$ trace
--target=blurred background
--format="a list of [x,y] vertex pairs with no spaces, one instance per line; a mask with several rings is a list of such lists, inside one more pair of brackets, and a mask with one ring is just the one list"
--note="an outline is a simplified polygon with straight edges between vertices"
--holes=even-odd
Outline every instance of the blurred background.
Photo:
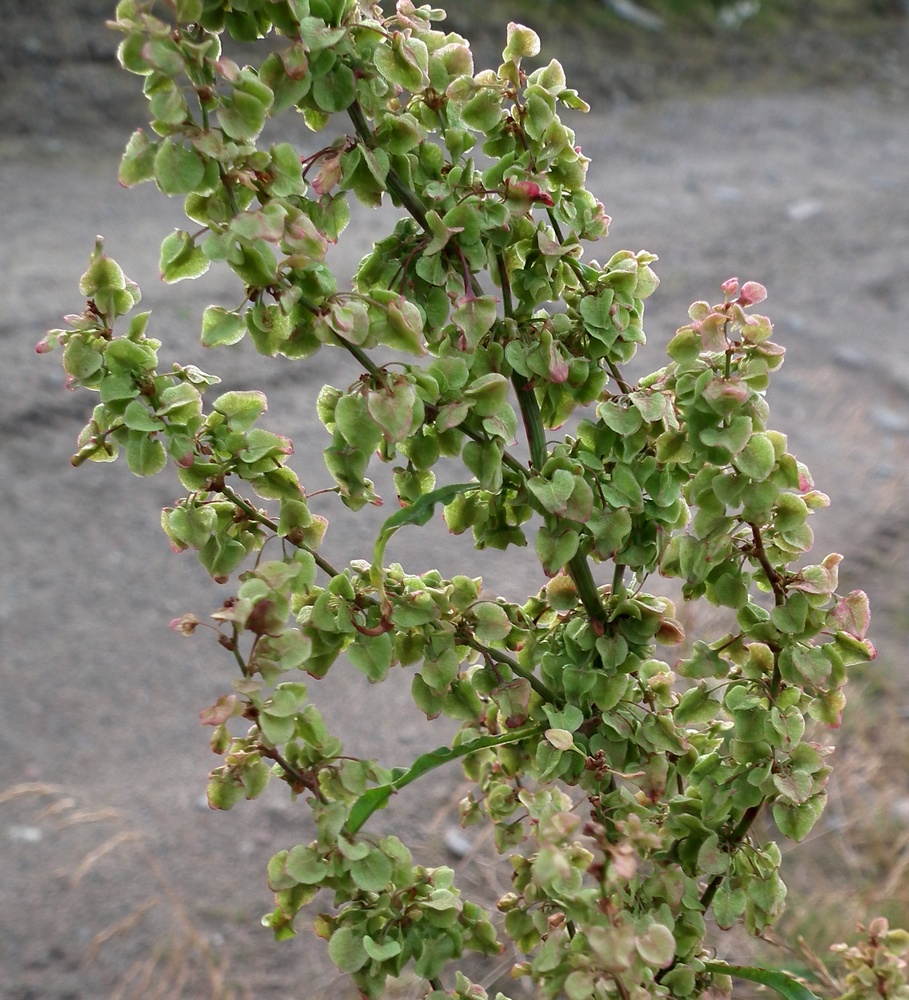
[[[8,1000],[87,998],[342,998],[353,995],[301,918],[299,938],[277,946],[257,921],[272,905],[263,874],[268,856],[311,836],[304,809],[276,793],[221,815],[204,805],[205,776],[216,763],[196,715],[230,688],[230,661],[212,639],[177,637],[166,624],[185,612],[208,615],[226,598],[188,554],[173,556],[158,526],[158,509],[181,495],[174,476],[141,483],[120,466],[69,467],[76,436],[89,415],[90,399],[65,391],[58,357],[38,358],[33,346],[66,313],[82,311],[77,286],[97,234],[143,289],[164,362],[194,363],[223,377],[226,387],[264,388],[269,397],[268,426],[295,440],[295,467],[311,491],[326,483],[313,397],[324,381],[346,386],[358,373],[327,350],[302,364],[278,365],[245,349],[212,355],[195,344],[203,306],[237,298],[230,276],[217,273],[164,290],[157,275],[158,245],[182,219],[180,205],[147,186],[124,192],[116,181],[119,154],[130,133],[146,122],[140,82],[115,65],[116,37],[103,26],[114,0],[0,0],[0,510],[0,843],[0,961]],[[721,956],[800,965],[799,937],[820,954],[875,913],[909,925],[909,701],[905,652],[909,627],[909,330],[909,14],[905,0],[455,0],[447,25],[472,40],[478,67],[497,64],[508,20],[523,21],[542,34],[542,59],[559,58],[592,111],[569,120],[590,163],[589,184],[615,221],[601,257],[623,248],[656,252],[662,287],[648,303],[642,364],[652,371],[692,300],[718,296],[720,283],[734,274],[769,286],[767,308],[788,358],[769,391],[772,420],[833,503],[815,517],[816,556],[842,552],[841,585],[871,594],[878,661],[854,673],[842,729],[817,732],[818,742],[837,746],[827,812],[805,844],[787,846],[784,873],[792,899],[776,945],[717,937]],[[410,678],[403,671],[378,688],[341,663],[309,692],[351,751],[394,765],[445,741],[450,731],[408,710]],[[380,819],[388,828],[418,833],[427,862],[456,865],[462,887],[491,906],[508,886],[482,833],[457,828],[458,774],[438,772],[433,786],[412,785]],[[418,542],[401,532],[393,556],[413,568],[484,574],[488,591],[520,596],[540,587],[539,569],[520,552],[488,559],[438,530]],[[347,518],[327,505],[331,559],[361,556],[382,515]],[[389,226],[390,213],[357,213],[339,248],[338,267],[347,270]],[[506,954],[498,967],[471,970],[487,988],[521,997]],[[294,122],[281,125],[303,153],[320,141]],[[416,984],[402,983],[397,997],[418,997]]]

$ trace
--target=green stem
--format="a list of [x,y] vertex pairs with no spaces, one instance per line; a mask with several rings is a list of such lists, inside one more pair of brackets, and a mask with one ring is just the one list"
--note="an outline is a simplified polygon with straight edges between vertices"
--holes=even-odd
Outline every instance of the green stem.
[[[748,808],[743,815],[730,838],[731,845],[736,846],[740,844],[757,818],[764,804],[763,800],[756,805]],[[725,879],[725,874],[716,874],[709,882],[700,899],[701,905],[705,913],[711,904],[716,893]]]
[[419,756],[407,770],[397,769],[391,783],[370,788],[358,798],[351,808],[345,827],[347,834],[352,836],[358,832],[374,812],[385,807],[394,793],[443,765],[481,750],[493,748],[541,736],[549,723],[537,723],[495,735],[482,736],[468,743],[463,743],[453,747],[442,747]]
[[[624,378],[615,363],[610,360],[605,360],[605,366],[623,394],[629,394],[632,390],[632,386]],[[587,280],[581,262],[570,256],[566,261],[573,271],[584,289],[589,294],[593,293],[593,289]],[[549,210],[550,220],[553,225],[554,232],[560,244],[564,245],[564,241],[553,215],[552,210]]]
[[[224,484],[218,491],[233,503],[251,519],[262,525],[277,534],[278,530],[277,524],[242,498],[231,488]],[[339,575],[339,571],[308,546],[302,543],[294,543],[297,547],[310,553],[318,565],[324,572],[333,577]]]
[[379,374],[380,370],[364,351],[359,347],[347,341],[340,334],[335,333],[335,337],[341,346],[356,359],[369,374],[375,376]]
[[[544,427],[538,401],[534,390],[527,378],[515,371],[511,375],[530,451],[531,469],[539,473],[545,464],[548,456]],[[601,624],[605,622],[605,612],[588,561],[584,556],[577,554],[568,562],[568,570],[589,618]],[[507,317],[514,319],[510,290],[504,259],[499,254],[497,260],[503,292],[503,307]]]
[[620,389],[622,393],[627,395],[632,391],[632,387],[623,377],[615,364],[611,361],[607,359],[606,364],[607,369]]
[[753,543],[752,553],[764,572],[767,581],[773,592],[776,607],[785,603],[786,595],[779,573],[772,566],[766,553],[761,533],[757,525],[751,522],[746,522],[751,530]]
[[504,256],[501,252],[496,254],[496,260],[503,300],[503,309],[506,316],[513,318],[514,314],[512,301],[511,288]]
[[601,625],[605,624],[606,615],[587,557],[577,553],[567,564],[567,569],[589,618]]
[[[515,371],[512,376],[512,381],[515,388],[529,445],[532,469],[539,472],[545,464],[547,455],[545,433],[539,407],[535,394],[525,378]],[[568,563],[567,568],[578,592],[579,597],[590,619],[601,624],[605,623],[605,612],[587,558],[577,553]]]
[[[424,207],[415,194],[403,181],[393,169],[389,169],[385,179],[388,190],[395,196],[426,232],[429,228]],[[375,140],[359,102],[355,101],[348,109],[348,114],[361,141],[370,149],[375,148]]]
[[515,371],[512,375],[512,383],[515,390],[530,451],[531,468],[536,472],[540,472],[548,458],[545,434],[538,402],[533,388],[527,378]]
[[[730,846],[737,846],[743,841],[767,800],[763,800],[756,805],[748,808],[743,814],[729,840]],[[713,877],[705,888],[699,900],[702,909],[705,914],[711,905],[716,894],[726,877],[726,874],[718,874]],[[677,966],[677,958],[672,964],[660,971],[655,978],[657,983],[661,982],[665,976]]]
[[243,677],[250,677],[248,663],[244,660],[239,650],[239,645],[240,629],[234,624],[232,640],[229,645],[226,641],[221,643],[230,649],[238,665]]
[[456,641],[476,650],[485,656],[507,667],[520,678],[527,680],[535,692],[549,704],[559,704],[559,700],[539,678],[519,664],[516,660],[498,651],[485,646],[474,639],[468,638],[460,638]]
[[121,429],[126,425],[121,421],[116,421],[112,426],[105,431],[93,436],[86,445],[81,448],[78,452],[71,457],[70,464],[75,468],[79,467],[86,461],[99,451],[106,447],[107,443],[107,438],[116,431]]
[[[531,468],[539,472],[547,460],[547,451],[545,434],[538,402],[533,388],[527,378],[515,370],[511,378],[515,390],[530,451]],[[504,258],[500,252],[496,258],[503,298],[503,310],[507,319],[515,320],[510,284]]]

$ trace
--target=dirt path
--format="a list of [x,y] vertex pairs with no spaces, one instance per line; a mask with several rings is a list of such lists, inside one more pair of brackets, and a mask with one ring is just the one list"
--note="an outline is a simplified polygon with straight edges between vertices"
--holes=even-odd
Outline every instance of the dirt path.
[[[205,956],[232,955],[231,976],[259,999],[345,995],[320,945],[307,939],[276,946],[256,922],[272,901],[263,880],[267,856],[308,836],[303,812],[278,796],[220,815],[203,808],[204,777],[214,761],[195,715],[227,689],[229,665],[213,641],[180,639],[166,623],[188,609],[204,615],[223,598],[189,555],[174,557],[157,527],[157,509],[179,494],[172,478],[141,484],[117,466],[71,470],[67,460],[87,412],[85,399],[65,394],[57,359],[37,359],[33,346],[46,329],[79,305],[76,285],[97,231],[143,289],[167,359],[192,360],[232,381],[268,391],[270,425],[293,436],[297,470],[319,469],[320,429],[312,411],[313,391],[325,381],[350,379],[327,352],[302,366],[278,368],[255,357],[204,354],[193,342],[198,314],[229,282],[217,275],[164,292],[155,274],[158,243],[180,219],[178,208],[147,187],[125,193],[115,182],[119,135],[71,136],[0,139],[0,272],[5,278],[0,330],[0,493],[5,516],[0,523],[0,680],[4,724],[0,732],[0,927],[0,966],[9,1000],[108,997],[129,974],[135,988],[152,955],[193,977],[179,996],[204,996]],[[789,354],[770,396],[774,422],[835,504],[817,518],[818,554],[835,545],[847,556],[845,583],[867,588],[880,609],[896,608],[907,595],[909,372],[905,318],[909,313],[909,202],[906,198],[909,106],[864,89],[662,101],[577,120],[578,139],[593,162],[591,184],[615,220],[608,247],[658,252],[663,286],[648,306],[651,369],[693,299],[712,297],[731,274],[769,285],[768,311]],[[333,691],[311,684],[313,698],[346,734],[349,748],[394,763],[443,741],[446,733],[413,715],[404,727],[385,733],[375,721],[408,695],[409,676],[376,688],[339,665]],[[457,776],[396,802],[389,822],[423,829],[428,846],[440,846],[455,821],[450,810]],[[486,573],[489,589],[506,593],[539,584],[529,561],[481,560],[441,534],[431,560]],[[361,553],[373,526],[338,520],[332,532],[349,556]],[[900,624],[894,613],[881,633],[884,665],[895,662]],[[428,558],[402,535],[397,557],[419,567]],[[482,885],[490,876],[466,859],[464,880]],[[378,233],[375,219],[360,222],[364,243]]]

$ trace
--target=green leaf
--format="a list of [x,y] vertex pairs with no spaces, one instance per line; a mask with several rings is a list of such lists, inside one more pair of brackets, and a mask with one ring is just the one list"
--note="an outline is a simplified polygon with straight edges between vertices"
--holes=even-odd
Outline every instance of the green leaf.
[[548,576],[552,577],[567,565],[577,552],[580,540],[578,532],[573,530],[569,530],[557,535],[553,534],[545,525],[538,530],[535,541],[535,550],[545,572]]
[[486,601],[474,605],[475,633],[480,642],[487,643],[495,643],[503,640],[511,633],[512,625],[504,608],[497,604]]
[[127,462],[131,472],[138,476],[145,477],[157,474],[164,469],[167,463],[167,453],[162,443],[156,438],[149,438],[147,434],[143,432],[130,433],[126,448],[126,454]]
[[773,805],[773,815],[774,821],[782,834],[796,842],[800,842],[806,837],[822,814],[826,801],[826,792],[820,791],[802,803],[794,803],[787,801],[779,801]]
[[202,0],[176,0],[175,6],[177,19],[178,23],[187,24],[197,22],[201,19],[203,11],[203,4]]
[[705,971],[715,975],[727,975],[761,984],[775,991],[786,1000],[818,1000],[817,996],[788,973],[777,970],[769,970],[756,967],[746,967],[731,965],[722,962],[708,961],[704,963]]
[[728,871],[730,863],[730,855],[720,848],[718,835],[714,832],[709,835],[700,846],[697,857],[697,866],[699,871],[715,875],[722,875]]
[[205,347],[228,346],[235,344],[241,340],[246,332],[246,324],[244,319],[236,313],[219,306],[209,305],[203,313],[201,336],[201,342]]
[[547,728],[547,724],[536,724],[507,732],[500,735],[483,737],[452,747],[443,747],[419,756],[408,769],[399,772],[392,782],[369,790],[355,802],[350,812],[345,828],[349,836],[358,832],[373,813],[386,805],[392,794],[438,767],[483,749],[500,746],[538,736]]
[[507,28],[507,44],[502,54],[505,61],[519,61],[523,57],[532,57],[539,53],[541,44],[539,36],[533,30],[526,26],[511,22]]
[[386,632],[376,636],[369,637],[362,635],[358,635],[356,642],[346,649],[346,654],[351,664],[363,673],[373,682],[384,680],[394,660],[394,646],[391,634]]
[[155,173],[155,158],[157,150],[157,144],[151,142],[142,130],[138,129],[133,133],[128,142],[121,160],[118,175],[119,183],[127,188],[154,179]]
[[374,55],[376,69],[391,83],[399,86],[413,93],[421,92],[428,84],[428,53],[425,43],[415,38],[408,39],[403,33],[397,31],[392,34],[392,46],[383,45],[376,48]]
[[380,942],[375,940],[371,936],[366,935],[363,940],[364,948],[372,960],[379,962],[383,962],[394,957],[400,953],[402,949],[402,945],[400,941],[394,938],[390,938]]
[[419,356],[426,355],[426,350],[423,343],[423,317],[418,307],[402,296],[396,301],[389,302],[387,306],[387,323],[384,329],[376,331],[380,342],[393,349]]
[[681,365],[689,364],[698,358],[702,349],[702,342],[697,332],[690,326],[685,326],[678,330],[667,346],[667,352],[671,359]]
[[414,405],[416,397],[414,387],[404,379],[368,392],[366,403],[369,415],[381,430],[387,440],[391,443],[401,443],[410,435],[414,422]]
[[[252,287],[265,288],[275,284],[277,279],[277,263],[274,255],[263,240],[256,240],[250,243],[240,243],[231,252],[228,258],[229,265],[244,282]],[[253,311],[251,310],[247,315],[251,315]]]
[[578,729],[584,722],[584,713],[576,705],[568,704],[563,708],[558,710],[553,706],[545,704],[544,708],[550,725],[553,729],[562,729],[572,733]]
[[331,5],[334,10],[327,3],[311,4],[300,3],[299,0],[293,5],[303,12],[308,6],[320,16],[303,16],[300,20],[300,35],[305,46],[312,51],[318,51],[332,47],[343,38],[347,31],[345,27],[332,26],[331,22],[340,18],[341,11],[335,17],[335,11],[338,7],[337,3]]
[[192,383],[184,382],[164,389],[159,396],[159,404],[155,411],[158,416],[167,415],[172,423],[183,423],[201,412],[202,401],[199,391]]
[[485,296],[464,298],[459,301],[451,316],[451,320],[462,333],[465,349],[469,351],[475,350],[485,335],[491,328],[496,318],[496,299],[492,296]]
[[104,356],[97,350],[88,344],[80,337],[76,336],[70,339],[64,351],[63,358],[63,364],[67,373],[75,379],[82,380],[89,378],[101,369],[104,364]]
[[689,689],[680,697],[679,702],[673,713],[673,717],[677,725],[684,726],[692,724],[701,724],[712,721],[716,716],[719,710],[719,705],[717,701],[711,698],[709,689],[704,685],[698,685]]
[[465,124],[472,129],[483,134],[488,134],[494,131],[502,116],[503,95],[493,88],[483,87],[462,107],[462,117]]
[[329,956],[341,972],[348,973],[356,972],[369,962],[369,956],[365,948],[362,938],[356,935],[352,928],[345,925],[339,928],[332,934],[328,944]]
[[445,698],[443,713],[450,718],[457,719],[463,722],[475,723],[484,716],[485,707],[470,679],[464,678],[459,678],[453,681]]
[[734,926],[746,908],[747,902],[747,895],[743,889],[730,889],[728,880],[725,879],[713,901],[712,912],[717,924],[723,929],[729,929]]
[[134,373],[138,371],[145,372],[152,372],[157,364],[157,354],[155,348],[148,342],[138,343],[122,338],[118,338],[111,342],[105,353],[104,358],[108,369],[114,374]]
[[615,327],[611,311],[614,298],[613,289],[600,289],[596,294],[584,295],[579,304],[579,311],[588,329],[605,330]]
[[343,394],[337,401],[334,417],[337,428],[346,441],[355,448],[365,453],[370,453],[378,449],[382,441],[382,432],[368,412],[366,400],[360,392]]
[[164,239],[161,246],[159,265],[161,277],[167,283],[175,283],[182,280],[196,278],[207,272],[211,263],[201,249],[196,246],[190,234],[182,230],[177,230]]
[[800,634],[805,629],[809,608],[808,601],[802,593],[797,591],[790,594],[785,604],[775,607],[770,616],[772,623],[782,632],[793,635]]
[[411,693],[416,706],[430,719],[436,718],[441,714],[444,703],[444,694],[437,693],[425,680],[420,673],[416,673],[412,679]]
[[207,800],[210,808],[220,810],[228,810],[239,801],[245,797],[245,791],[241,783],[233,778],[233,776],[224,769],[219,768],[211,774],[207,787]]
[[671,964],[675,955],[676,943],[672,933],[664,924],[654,922],[644,934],[637,937],[635,943],[636,950],[646,963],[653,968],[666,968]]
[[377,849],[372,849],[365,858],[352,862],[350,873],[353,880],[360,889],[369,892],[378,892],[384,889],[390,882],[393,869],[392,862],[384,853]]
[[570,471],[563,469],[557,469],[550,480],[536,476],[528,479],[527,486],[547,512],[558,515],[564,515],[568,506],[568,500],[574,490],[575,479]]
[[462,460],[464,464],[476,477],[481,488],[491,493],[496,493],[501,489],[503,480],[502,461],[504,450],[504,445],[501,438],[487,441],[467,441],[462,450]]
[[352,69],[344,63],[336,63],[333,69],[327,74],[318,77],[313,81],[312,95],[320,110],[329,114],[341,112],[352,105],[356,98],[356,78]]
[[150,433],[160,430],[164,427],[164,423],[153,414],[146,403],[139,399],[134,399],[127,407],[123,415],[123,422],[131,430]]
[[634,433],[642,426],[643,416],[638,407],[622,405],[622,403],[613,400],[609,400],[600,404],[597,408],[597,416],[611,429],[621,435],[630,435]]
[[767,478],[773,470],[776,462],[776,457],[772,442],[768,435],[762,432],[753,433],[742,451],[733,458],[733,465],[743,474],[756,481],[761,481]]
[[231,95],[228,102],[218,109],[218,121],[225,134],[231,138],[240,141],[252,141],[256,139],[264,126],[267,112],[267,106],[251,93],[235,89]]
[[154,158],[154,177],[160,189],[167,195],[187,194],[197,189],[205,174],[205,166],[201,158],[194,150],[179,144],[169,138],[161,141]]
[[469,491],[474,491],[478,488],[476,483],[460,483],[441,487],[422,496],[412,504],[398,511],[386,520],[381,528],[374,547],[373,560],[373,569],[380,570],[383,562],[385,549],[390,538],[398,529],[406,525],[414,525],[421,526],[427,524],[431,518],[436,504],[448,505],[459,494]]
[[200,561],[213,578],[217,580],[225,579],[239,567],[246,555],[246,547],[236,539],[223,538],[216,534],[211,536],[200,551],[199,556]]
[[572,750],[575,746],[572,734],[568,730],[551,728],[544,731],[544,735],[549,744],[561,752],[566,752]]
[[250,391],[231,391],[223,394],[214,401],[213,409],[225,416],[232,430],[243,432],[248,431],[267,408],[267,401],[264,393],[252,390]]

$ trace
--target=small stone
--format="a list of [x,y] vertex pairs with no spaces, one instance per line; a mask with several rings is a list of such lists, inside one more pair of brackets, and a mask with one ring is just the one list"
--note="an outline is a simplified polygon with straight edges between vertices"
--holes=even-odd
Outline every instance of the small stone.
[[800,222],[805,221],[820,213],[823,209],[823,203],[817,200],[809,199],[803,199],[789,204],[786,208],[786,214],[789,219],[793,221]]
[[472,844],[469,838],[457,828],[448,828],[445,833],[443,840],[445,848],[457,859],[461,859],[467,856],[472,850]]
[[607,4],[617,16],[631,23],[650,31],[660,31],[664,26],[663,18],[656,14],[640,6],[632,0],[606,0]]
[[9,828],[7,832],[9,839],[15,842],[32,844],[39,843],[43,838],[43,832],[39,827],[23,825],[16,825]]
[[904,433],[909,432],[909,415],[902,414],[890,409],[879,407],[872,409],[869,413],[869,417],[873,425],[879,429],[893,433]]
[[868,366],[868,358],[865,352],[848,345],[843,345],[835,349],[832,354],[833,360],[838,364],[844,367],[852,369],[861,370]]

